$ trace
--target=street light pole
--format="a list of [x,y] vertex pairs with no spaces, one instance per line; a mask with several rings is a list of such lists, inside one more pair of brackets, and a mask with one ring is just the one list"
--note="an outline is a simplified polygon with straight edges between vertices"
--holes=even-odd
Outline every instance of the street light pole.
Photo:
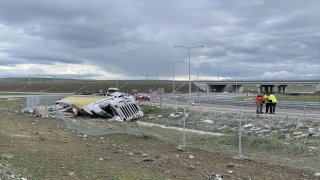
[[237,84],[238,80],[237,82],[237,76],[242,73],[238,73],[234,75],[236,76],[236,95],[237,93]]
[[199,74],[199,70],[204,70],[202,69],[190,69],[192,70],[196,70],[197,72],[197,81],[198,85],[197,86],[197,94],[199,94],[198,90],[199,80],[198,81]]
[[237,75],[236,77],[236,95],[237,93]]
[[218,65],[218,82],[219,80],[219,63]]
[[197,70],[197,91],[198,101],[200,109],[200,115],[202,119],[202,115],[200,101],[200,94],[198,88],[199,90],[199,70],[204,70],[202,69],[191,69],[193,70]]
[[165,61],[164,63],[172,63],[173,67],[173,89],[172,93],[175,94],[175,86],[174,73],[174,65],[175,63],[184,62],[182,61],[169,62]]
[[191,81],[190,70],[191,72],[190,63],[190,49],[202,47],[205,47],[203,46],[197,46],[191,47],[177,46],[173,46],[176,48],[184,48],[189,50],[189,94],[191,94]]

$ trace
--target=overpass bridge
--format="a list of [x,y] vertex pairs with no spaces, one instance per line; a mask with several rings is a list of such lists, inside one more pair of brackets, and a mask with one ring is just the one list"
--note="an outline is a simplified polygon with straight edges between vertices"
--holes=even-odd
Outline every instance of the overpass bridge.
[[[284,93],[286,92],[286,88],[290,85],[299,86],[314,86],[314,91],[320,91],[320,79],[316,80],[232,80],[227,80],[214,81],[206,80],[200,80],[192,81],[193,85],[194,84],[203,90],[207,92],[222,92],[226,91],[231,92],[237,92],[241,93],[244,92],[243,87],[243,85],[249,85],[251,84],[256,86],[257,88],[257,92],[260,93]],[[119,80],[119,82],[130,82],[151,83],[155,83],[160,82],[164,83],[173,82],[172,80]],[[176,80],[175,82],[182,82],[187,83],[190,81],[182,81]]]
[[[320,79],[316,80],[224,80],[216,81],[204,80],[200,80],[192,81],[192,83],[196,85],[200,88],[208,92],[222,92],[226,91],[231,92],[237,92],[242,93],[244,92],[243,87],[243,85],[249,85],[251,84],[256,86],[257,88],[258,93],[284,93],[286,92],[286,88],[290,85],[301,86],[315,86],[314,90],[319,92],[320,90]],[[116,81],[121,82],[132,82],[151,83],[155,83],[159,82],[164,83],[174,82],[171,80],[112,80],[112,82]],[[177,82],[182,82],[187,83],[190,81],[174,81]]]
[[[320,80],[225,80],[221,81],[206,81],[201,82],[206,84],[206,91],[209,92],[222,92],[230,90],[234,92],[243,92],[243,85],[245,85],[252,84],[256,86],[258,90],[258,93],[284,93],[286,92],[286,88],[290,85],[303,86],[313,86],[315,87],[315,91],[320,91]],[[277,90],[274,89],[277,88]]]

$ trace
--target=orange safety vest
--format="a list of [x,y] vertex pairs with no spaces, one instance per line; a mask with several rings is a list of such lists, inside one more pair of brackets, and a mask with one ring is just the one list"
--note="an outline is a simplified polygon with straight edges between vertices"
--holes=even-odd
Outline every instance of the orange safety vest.
[[255,99],[255,101],[262,104],[263,102],[264,104],[264,100],[263,97],[262,97],[259,95],[257,95]]

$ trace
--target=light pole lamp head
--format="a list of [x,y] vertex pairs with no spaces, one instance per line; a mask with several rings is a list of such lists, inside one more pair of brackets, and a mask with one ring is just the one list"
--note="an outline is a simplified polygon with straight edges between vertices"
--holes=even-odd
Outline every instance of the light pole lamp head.
[[206,46],[196,46],[192,47],[178,46],[174,46],[174,48],[179,48],[177,47],[183,48],[190,49],[193,48],[204,47]]
[[184,61],[177,61],[171,62],[165,61],[162,63],[174,63],[172,64],[182,62]]
[[189,47],[189,49],[194,48],[200,48],[201,47],[201,48],[206,46],[193,46],[195,47]]
[[189,49],[189,47],[179,46],[174,46],[174,48],[184,48]]

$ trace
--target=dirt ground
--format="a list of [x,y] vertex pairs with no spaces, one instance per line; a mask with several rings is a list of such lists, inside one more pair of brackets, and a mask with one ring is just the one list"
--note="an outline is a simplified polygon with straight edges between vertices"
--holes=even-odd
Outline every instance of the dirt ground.
[[158,180],[186,180],[207,180],[214,179],[211,174],[215,173],[225,175],[222,179],[243,180],[286,180],[290,179],[295,180],[319,180],[319,177],[315,177],[313,172],[306,171],[275,165],[268,164],[247,159],[238,159],[220,154],[186,147],[181,150],[174,145],[159,141],[155,138],[149,137],[145,138],[140,135],[112,134],[100,136],[87,136],[68,130],[66,124],[60,120],[22,115],[20,112],[25,102],[22,100],[12,102],[0,101],[0,163],[4,164],[8,164],[12,167],[25,178],[30,179],[88,179],[133,180],[148,180],[153,179]]

